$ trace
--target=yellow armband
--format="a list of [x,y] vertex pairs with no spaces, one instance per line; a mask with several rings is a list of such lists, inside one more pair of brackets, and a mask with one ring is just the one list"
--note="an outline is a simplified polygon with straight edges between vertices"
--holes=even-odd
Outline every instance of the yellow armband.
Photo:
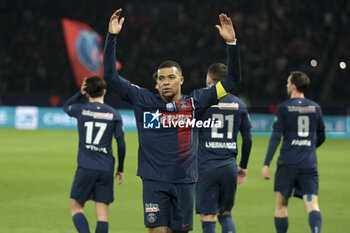
[[221,100],[229,94],[229,92],[228,94],[222,85],[221,82],[219,82],[214,86],[216,87],[217,97],[218,100]]

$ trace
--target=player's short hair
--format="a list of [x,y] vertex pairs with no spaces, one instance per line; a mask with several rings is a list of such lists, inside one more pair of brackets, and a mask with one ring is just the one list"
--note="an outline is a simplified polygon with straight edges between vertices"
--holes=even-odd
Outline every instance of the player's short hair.
[[227,66],[225,64],[221,63],[214,63],[209,66],[208,71],[207,73],[210,78],[216,83],[223,79],[227,76]]
[[157,71],[153,73],[152,78],[155,82],[157,80],[157,76],[158,72]]
[[304,93],[310,84],[310,78],[304,73],[300,71],[292,71],[290,74],[291,77],[290,82],[295,85],[298,92]]
[[98,76],[93,76],[86,78],[85,82],[86,84],[86,88],[85,86],[84,91],[86,91],[90,97],[94,98],[101,97],[103,94],[104,90],[105,90],[107,85],[105,81],[101,78]]
[[179,71],[181,75],[182,74],[182,70],[180,66],[177,62],[170,60],[168,60],[163,62],[159,65],[158,70],[164,68],[176,67]]

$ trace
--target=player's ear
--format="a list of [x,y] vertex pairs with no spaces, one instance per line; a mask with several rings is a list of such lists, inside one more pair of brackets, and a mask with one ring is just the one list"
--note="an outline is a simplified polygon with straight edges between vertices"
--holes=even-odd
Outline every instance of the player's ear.
[[208,87],[212,86],[214,82],[213,82],[212,78],[208,75],[207,74],[206,83],[207,88]]
[[102,97],[103,95],[104,97],[106,93],[106,89],[104,89]]
[[180,85],[182,85],[184,81],[184,77],[182,76],[180,76]]

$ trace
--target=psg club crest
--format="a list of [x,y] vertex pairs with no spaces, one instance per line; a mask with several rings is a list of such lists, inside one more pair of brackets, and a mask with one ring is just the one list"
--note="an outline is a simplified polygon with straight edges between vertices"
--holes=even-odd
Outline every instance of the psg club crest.
[[156,214],[152,213],[149,213],[147,216],[147,221],[151,223],[154,223],[155,222],[157,218]]
[[179,104],[179,105],[182,110],[186,110],[188,107],[188,103],[185,101],[181,101]]
[[100,69],[101,65],[101,42],[97,33],[93,31],[89,31],[84,29],[79,32],[78,37],[76,41],[76,46],[75,46],[78,59],[83,66],[93,72],[98,73]]

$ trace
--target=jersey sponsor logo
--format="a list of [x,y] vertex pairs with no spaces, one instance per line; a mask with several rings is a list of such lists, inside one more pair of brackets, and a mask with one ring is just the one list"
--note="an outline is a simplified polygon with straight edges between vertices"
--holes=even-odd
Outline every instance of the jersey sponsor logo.
[[230,103],[222,103],[220,102],[217,106],[220,108],[218,109],[229,110],[238,110],[239,108],[239,104],[234,102]]
[[95,118],[93,119],[97,119],[112,120],[113,118],[113,113],[99,112],[95,112],[88,110],[83,109],[81,114],[85,116],[89,116]]
[[147,213],[152,212],[156,212],[160,211],[159,206],[158,204],[146,203],[145,204],[145,212]]
[[236,142],[210,142],[206,141],[205,143],[205,147],[207,148],[218,149],[236,149],[237,147]]
[[288,106],[288,111],[291,112],[307,113],[312,113],[316,112],[316,107],[314,106]]
[[100,148],[93,145],[85,145],[86,149],[87,149],[98,152],[104,152],[102,153],[107,154],[107,149],[104,147],[100,147]]
[[188,107],[188,105],[186,101],[181,101],[179,104],[179,105],[182,110],[186,110]]
[[151,223],[154,223],[157,219],[157,218],[156,214],[152,213],[149,213],[147,216],[147,221]]
[[291,145],[296,146],[306,146],[310,147],[311,145],[311,140],[301,140],[293,139],[291,143]]

